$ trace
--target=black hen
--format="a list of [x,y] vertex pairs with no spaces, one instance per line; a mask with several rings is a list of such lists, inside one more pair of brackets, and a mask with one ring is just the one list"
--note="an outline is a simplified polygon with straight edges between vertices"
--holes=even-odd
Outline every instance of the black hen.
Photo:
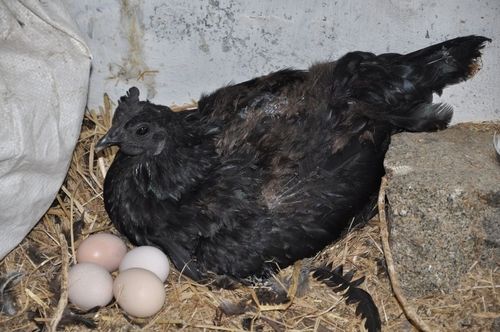
[[402,131],[431,131],[445,128],[452,117],[451,106],[432,103],[432,94],[441,92],[444,87],[467,79],[477,71],[481,48],[488,39],[480,36],[468,36],[447,41],[406,55],[357,52],[349,53],[335,62],[316,64],[306,71],[286,69],[236,85],[224,87],[200,99],[197,110],[174,113],[167,107],[140,100],[138,88],[132,88],[121,100],[114,116],[112,128],[98,143],[98,149],[117,144],[120,149],[106,177],[104,189],[105,208],[116,227],[136,245],[152,245],[164,249],[177,268],[193,279],[200,280],[212,274],[241,279],[251,276],[261,276],[277,266],[286,267],[298,259],[311,256],[336,239],[349,224],[364,222],[372,213],[381,178],[384,174],[383,161],[392,134]]

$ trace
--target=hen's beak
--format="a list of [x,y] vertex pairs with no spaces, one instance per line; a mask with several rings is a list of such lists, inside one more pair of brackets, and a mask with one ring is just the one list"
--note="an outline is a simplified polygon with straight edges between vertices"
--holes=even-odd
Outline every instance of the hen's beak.
[[106,148],[119,143],[114,136],[112,130],[110,130],[96,143],[95,148],[95,152],[97,153],[105,149]]

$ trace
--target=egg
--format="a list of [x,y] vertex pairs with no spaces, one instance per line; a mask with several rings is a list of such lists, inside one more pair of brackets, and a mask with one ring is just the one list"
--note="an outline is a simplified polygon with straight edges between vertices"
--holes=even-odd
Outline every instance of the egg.
[[127,251],[127,248],[124,242],[118,237],[112,234],[106,233],[101,233],[97,234],[94,234],[82,241],[77,250],[76,255],[77,261],[80,263],[86,262],[90,263],[94,263],[102,266],[111,272],[117,270],[121,262]]
[[140,268],[148,270],[152,272],[164,283],[167,278],[170,270],[168,257],[159,249],[151,246],[141,246],[133,249],[126,254],[119,267],[119,272],[132,268]]
[[78,307],[83,310],[88,310],[97,306],[105,306],[113,299],[113,280],[111,274],[103,267],[99,265],[91,263],[80,263],[71,267],[68,274],[68,295],[69,301]]
[[113,293],[116,300],[119,305],[124,311],[133,316],[141,318],[152,316],[158,312],[162,307],[165,301],[165,292],[163,282],[151,271],[139,268],[132,268],[119,273],[114,282],[113,287]]

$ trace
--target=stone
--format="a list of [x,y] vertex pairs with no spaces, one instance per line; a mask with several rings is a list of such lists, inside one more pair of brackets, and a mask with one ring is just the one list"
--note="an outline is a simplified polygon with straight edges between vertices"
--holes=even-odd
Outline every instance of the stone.
[[493,268],[499,266],[500,240],[500,164],[497,160],[493,144],[493,136],[496,131],[500,133],[500,123],[472,123],[456,125],[444,131],[433,133],[405,133],[394,135],[385,161],[388,183],[386,194],[389,202],[388,219],[390,223],[390,242],[400,283],[406,296],[421,297],[437,292],[450,292],[455,288],[464,274],[475,264]]

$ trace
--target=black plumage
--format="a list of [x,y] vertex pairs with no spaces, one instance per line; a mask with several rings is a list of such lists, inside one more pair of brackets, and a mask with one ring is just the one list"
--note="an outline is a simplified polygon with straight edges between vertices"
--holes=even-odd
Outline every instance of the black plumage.
[[475,73],[481,48],[488,39],[478,35],[453,39],[406,55],[359,52],[348,53],[337,61],[317,64],[306,70],[287,69],[238,84],[224,87],[200,99],[196,110],[174,113],[167,107],[139,100],[139,90],[133,87],[120,101],[110,130],[97,144],[98,149],[117,144],[120,149],[105,179],[104,192],[105,207],[114,225],[136,245],[154,245],[164,250],[178,269],[196,281],[213,275],[239,279],[264,275],[278,266],[284,267],[301,258],[311,256],[339,237],[348,225],[365,222],[373,213],[381,178],[384,174],[383,161],[392,134],[402,131],[430,131],[446,128],[452,116],[451,106],[432,103],[432,94],[441,92],[445,86],[463,81]]

